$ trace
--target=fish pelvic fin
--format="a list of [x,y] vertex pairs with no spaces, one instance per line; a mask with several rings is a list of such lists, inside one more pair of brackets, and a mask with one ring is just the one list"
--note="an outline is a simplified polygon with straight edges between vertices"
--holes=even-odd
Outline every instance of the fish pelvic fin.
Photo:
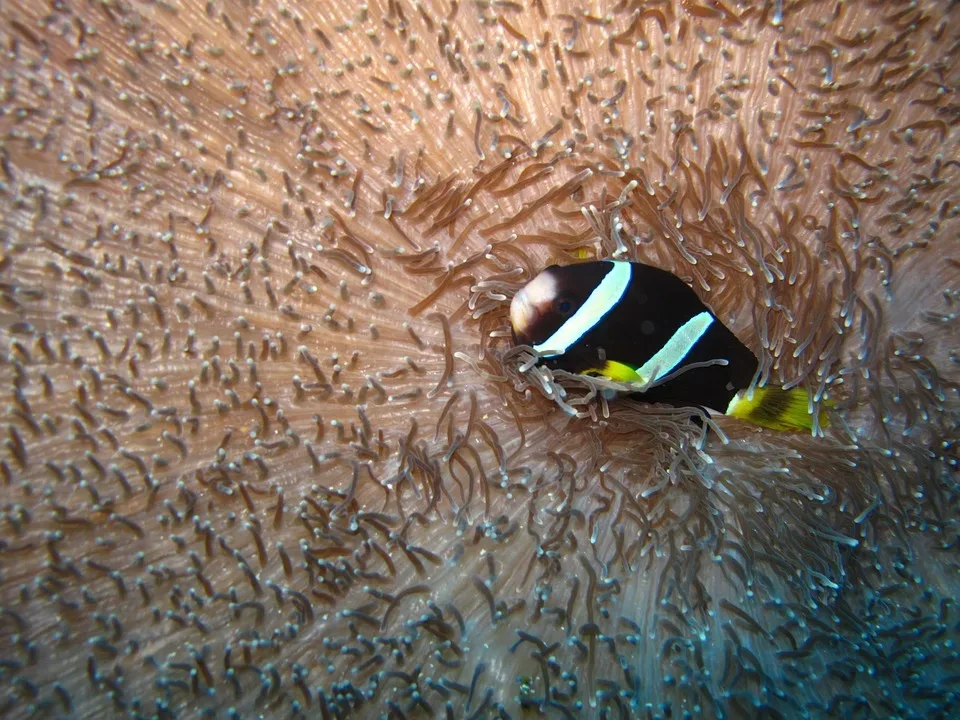
[[638,374],[636,368],[628,364],[607,360],[602,367],[587,369],[580,374],[591,376],[600,376],[615,382],[630,383],[643,383],[644,379]]
[[[794,388],[787,390],[777,387],[760,387],[753,390],[752,396],[748,397],[748,391],[738,392],[729,404],[725,414],[772,430],[791,432],[814,432],[814,417],[810,410],[810,394],[805,388]],[[826,428],[829,424],[825,408],[819,411],[819,428]]]

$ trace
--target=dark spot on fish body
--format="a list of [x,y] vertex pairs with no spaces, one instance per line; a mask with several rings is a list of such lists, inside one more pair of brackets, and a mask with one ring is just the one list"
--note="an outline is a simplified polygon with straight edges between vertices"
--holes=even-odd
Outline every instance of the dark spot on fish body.
[[641,331],[644,335],[652,335],[655,331],[655,327],[654,323],[648,320],[642,322],[640,327]]

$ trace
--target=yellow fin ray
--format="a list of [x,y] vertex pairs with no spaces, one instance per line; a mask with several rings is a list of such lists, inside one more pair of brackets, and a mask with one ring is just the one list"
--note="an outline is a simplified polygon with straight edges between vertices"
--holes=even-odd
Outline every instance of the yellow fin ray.
[[[809,392],[802,388],[794,388],[787,390],[777,387],[762,387],[754,389],[752,396],[748,398],[746,390],[739,393],[731,401],[726,411],[727,415],[741,419],[766,428],[781,431],[801,431],[812,432],[814,424],[814,417],[809,411]],[[825,410],[821,409],[819,416],[819,427],[824,428],[829,425]]]

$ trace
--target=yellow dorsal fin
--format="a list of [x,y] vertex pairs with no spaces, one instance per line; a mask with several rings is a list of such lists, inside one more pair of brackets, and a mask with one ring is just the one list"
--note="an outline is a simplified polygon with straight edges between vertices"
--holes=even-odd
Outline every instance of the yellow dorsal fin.
[[[751,398],[746,391],[739,392],[729,404],[725,414],[768,428],[780,431],[800,431],[813,432],[813,416],[809,411],[809,392],[803,388],[794,388],[787,390],[777,387],[754,388]],[[821,409],[819,417],[819,426],[824,429],[829,425],[825,410]]]
[[606,378],[615,382],[632,383],[642,383],[643,379],[637,372],[635,368],[627,364],[609,360],[600,368],[593,368],[583,371],[583,374],[588,375],[601,376]]

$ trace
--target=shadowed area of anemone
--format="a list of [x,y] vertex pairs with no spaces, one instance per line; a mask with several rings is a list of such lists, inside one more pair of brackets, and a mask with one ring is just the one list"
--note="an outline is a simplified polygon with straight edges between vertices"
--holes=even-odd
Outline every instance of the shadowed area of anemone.
[[[946,2],[622,2],[601,6],[562,2],[69,2],[29,1],[0,10],[0,277],[3,413],[0,487],[0,713],[13,717],[836,717],[949,717],[958,703],[957,460],[958,404],[957,15]],[[609,399],[604,381],[552,373],[510,340],[510,298],[546,265],[612,257],[651,263],[681,276],[760,359],[759,383],[804,387],[831,422],[810,436],[761,430],[730,418]]]

